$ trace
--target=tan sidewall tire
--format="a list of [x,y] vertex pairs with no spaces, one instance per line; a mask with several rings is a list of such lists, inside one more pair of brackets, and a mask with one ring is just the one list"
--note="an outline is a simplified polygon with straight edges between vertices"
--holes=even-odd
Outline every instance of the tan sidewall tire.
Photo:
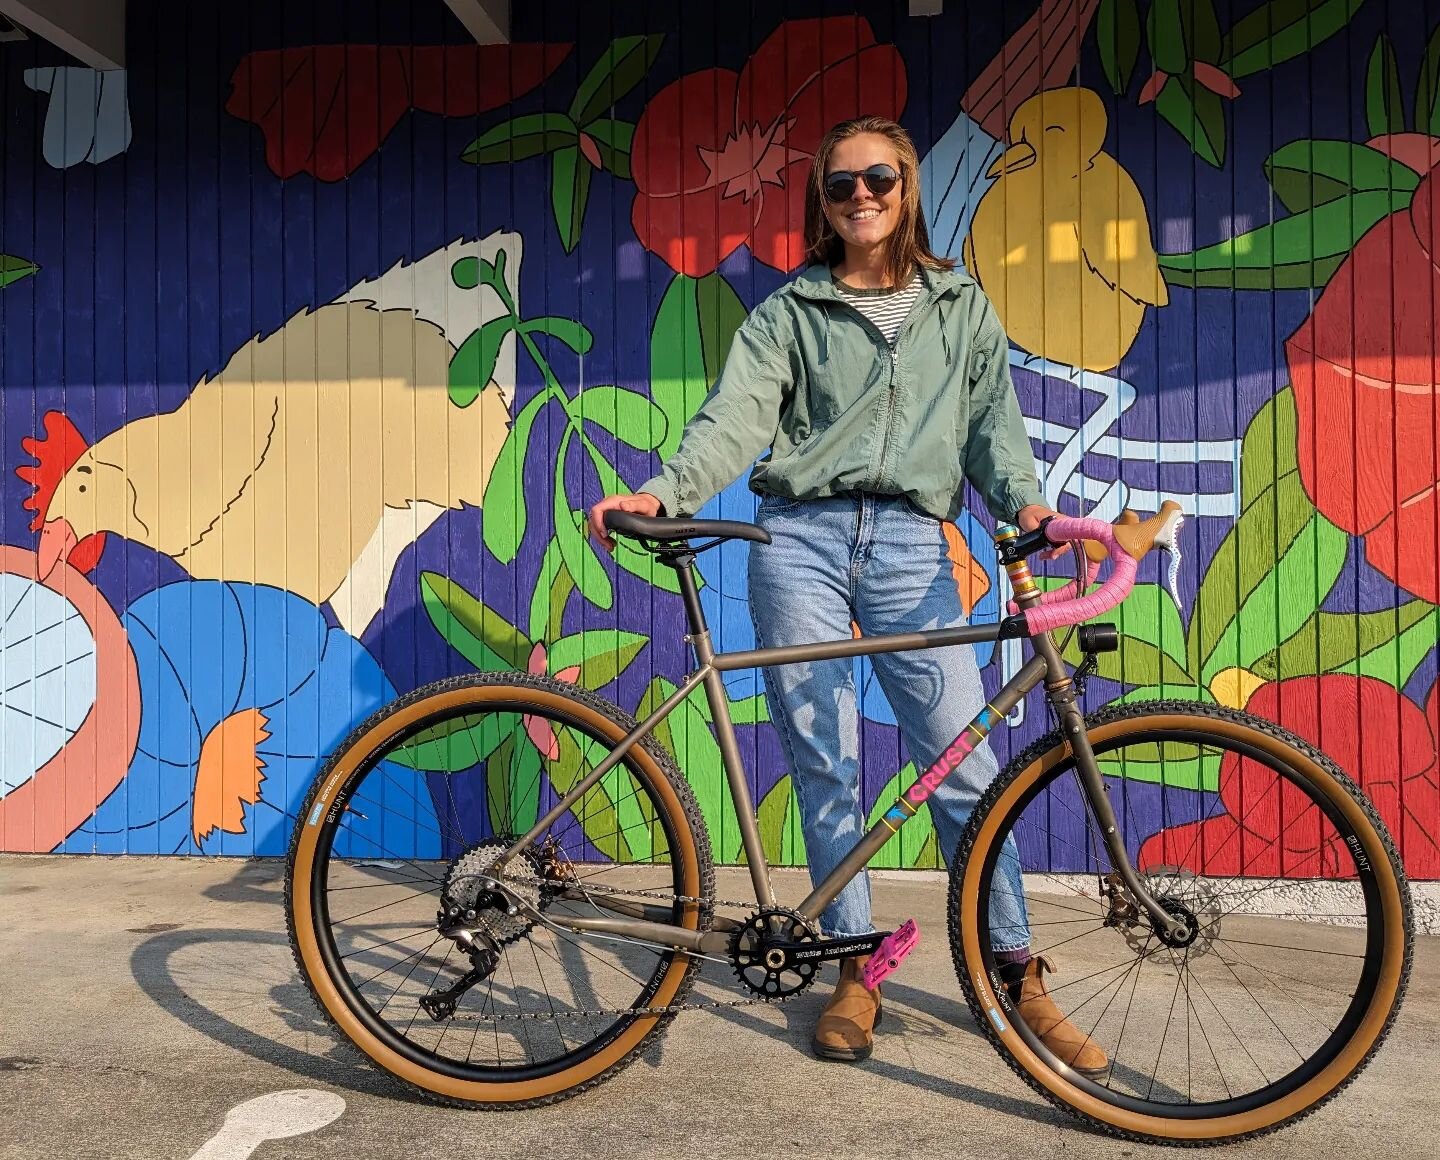
[[[377,1039],[355,1015],[331,979],[319,949],[309,891],[320,827],[308,819],[322,821],[335,797],[364,759],[417,720],[444,709],[527,696],[540,706],[560,710],[617,743],[626,733],[613,721],[578,699],[537,689],[496,684],[464,686],[419,699],[376,722],[351,741],[335,761],[302,818],[292,860],[292,924],[297,952],[314,994],[339,1029],[378,1066],[420,1088],[449,1099],[482,1103],[513,1103],[547,1099],[597,1079],[639,1047],[664,1016],[641,1016],[604,1048],[567,1070],[531,1080],[491,1082],[465,1081],[449,1077],[416,1064]],[[657,805],[666,811],[674,838],[673,852],[683,854],[684,895],[701,897],[701,874],[691,822],[669,778],[642,745],[629,751],[648,779]],[[671,961],[649,1004],[663,1007],[674,1000],[694,961],[678,953]],[[701,907],[687,903],[679,926],[698,930]]]
[[[1328,1067],[1286,1097],[1248,1113],[1218,1118],[1186,1120],[1148,1116],[1119,1108],[1083,1091],[1045,1063],[1015,1030],[1005,1003],[1001,1002],[983,968],[978,922],[980,889],[986,857],[1011,809],[1039,778],[1069,757],[1068,748],[1059,744],[1026,766],[1006,786],[978,826],[962,875],[960,890],[960,933],[966,986],[993,1041],[997,1038],[1023,1073],[1058,1100],[1083,1116],[1127,1132],[1179,1141],[1213,1141],[1269,1130],[1321,1104],[1350,1078],[1382,1035],[1392,1014],[1405,971],[1407,944],[1404,897],[1389,854],[1362,806],[1321,766],[1276,736],[1218,716],[1157,713],[1095,725],[1087,731],[1093,746],[1127,733],[1163,728],[1208,728],[1282,757],[1303,776],[1322,787],[1362,838],[1379,889],[1386,922],[1385,961],[1368,1010],[1352,1039]],[[997,1015],[1005,1025],[1003,1033],[994,1026]]]

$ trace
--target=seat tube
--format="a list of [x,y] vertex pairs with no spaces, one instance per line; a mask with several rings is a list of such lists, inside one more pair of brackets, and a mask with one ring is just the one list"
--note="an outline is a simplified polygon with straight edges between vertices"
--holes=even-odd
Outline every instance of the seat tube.
[[[728,784],[757,901],[760,906],[774,906],[775,899],[752,798],[728,706],[728,697],[721,673],[712,669],[705,676],[704,685]],[[708,666],[715,654],[693,575],[693,553],[685,553],[674,558],[680,590],[691,630],[688,638],[699,666]]]

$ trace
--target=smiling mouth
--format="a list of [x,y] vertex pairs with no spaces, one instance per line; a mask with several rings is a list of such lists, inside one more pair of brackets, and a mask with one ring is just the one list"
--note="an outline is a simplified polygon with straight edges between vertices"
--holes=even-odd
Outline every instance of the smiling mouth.
[[853,222],[872,220],[880,215],[879,209],[861,209],[847,216]]

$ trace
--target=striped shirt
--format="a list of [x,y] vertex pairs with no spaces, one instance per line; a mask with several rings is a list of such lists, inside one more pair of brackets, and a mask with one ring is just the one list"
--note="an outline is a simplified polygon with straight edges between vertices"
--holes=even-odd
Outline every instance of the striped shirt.
[[918,271],[905,288],[859,289],[848,286],[838,278],[834,280],[835,287],[845,300],[873,323],[880,331],[889,345],[893,347],[900,328],[922,291],[923,284]]

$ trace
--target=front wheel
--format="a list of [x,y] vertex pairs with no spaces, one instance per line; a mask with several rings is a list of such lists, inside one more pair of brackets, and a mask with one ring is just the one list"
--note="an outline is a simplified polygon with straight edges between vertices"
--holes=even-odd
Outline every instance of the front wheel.
[[[323,1013],[374,1063],[437,1101],[466,1106],[532,1106],[567,1097],[616,1073],[665,1027],[690,987],[698,961],[686,953],[621,937],[580,934],[565,927],[567,916],[613,915],[612,905],[645,906],[649,917],[694,931],[707,928],[713,896],[713,871],[707,833],[693,794],[667,753],[650,737],[639,742],[526,851],[502,865],[500,856],[634,728],[634,720],[594,695],[549,677],[477,674],[429,684],[386,706],[356,729],[316,778],[293,836],[286,882],[287,915],[297,966]],[[497,881],[526,905],[514,908],[488,884]]]
[[[1148,1142],[1214,1144],[1270,1132],[1315,1110],[1352,1080],[1380,1047],[1398,1011],[1409,973],[1412,933],[1409,891],[1394,847],[1371,803],[1329,759],[1292,734],[1249,714],[1191,702],[1159,702],[1106,709],[1087,718],[1087,733],[1134,866],[1158,902],[1187,923],[1183,939],[1161,939],[1116,874],[1072,756],[1057,729],[1008,765],[975,809],[952,865],[949,896],[950,939],[957,972],[975,1018],[1010,1067],[1050,1101],[1113,1134]],[[1107,1058],[1100,1074],[1082,1075],[1057,1058],[1020,1015],[997,970],[996,949],[1025,945],[1058,966],[1046,981],[1055,1003]]]

